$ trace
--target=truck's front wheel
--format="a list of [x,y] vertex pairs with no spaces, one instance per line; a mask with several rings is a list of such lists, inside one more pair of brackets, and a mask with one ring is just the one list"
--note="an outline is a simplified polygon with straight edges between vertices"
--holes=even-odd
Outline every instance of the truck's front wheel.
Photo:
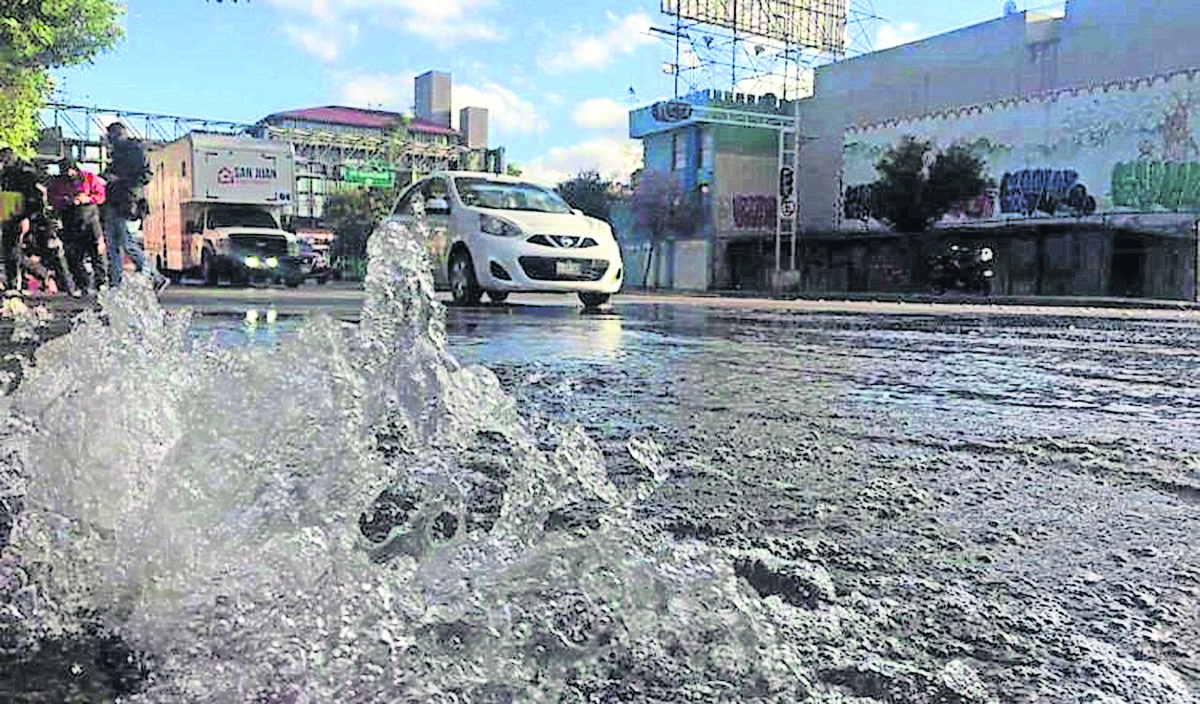
[[214,258],[210,251],[206,249],[202,251],[201,266],[201,276],[206,286],[218,286],[217,272]]

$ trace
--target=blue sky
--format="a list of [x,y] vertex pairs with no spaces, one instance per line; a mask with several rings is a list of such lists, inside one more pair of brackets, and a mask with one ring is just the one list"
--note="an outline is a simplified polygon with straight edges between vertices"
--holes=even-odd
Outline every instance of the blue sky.
[[[647,32],[649,26],[669,27],[671,20],[660,13],[658,0],[612,0],[605,2],[546,0],[232,0],[128,0],[127,38],[115,51],[100,57],[94,65],[57,72],[58,101],[127,110],[250,122],[280,110],[330,104],[410,111],[414,76],[432,68],[452,73],[453,112],[471,104],[489,108],[489,141],[506,147],[509,161],[520,164],[529,175],[549,183],[588,167],[622,178],[641,160],[638,143],[627,139],[627,109],[673,94],[673,78],[663,73],[663,64],[674,59],[674,44]],[[998,17],[1003,0],[920,0],[852,0],[852,5],[884,18],[862,26],[876,49]],[[1046,0],[1017,1],[1022,10]]]

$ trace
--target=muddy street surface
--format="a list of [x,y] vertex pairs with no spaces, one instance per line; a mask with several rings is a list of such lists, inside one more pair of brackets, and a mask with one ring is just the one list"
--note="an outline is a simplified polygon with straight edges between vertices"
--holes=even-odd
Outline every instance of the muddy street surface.
[[638,305],[589,316],[568,308],[514,306],[450,311],[447,327],[457,356],[491,366],[529,412],[577,420],[601,443],[615,480],[639,481],[624,443],[640,432],[658,438],[671,462],[670,480],[642,508],[643,516],[674,533],[724,545],[765,548],[781,558],[811,561],[829,571],[835,592],[823,608],[843,609],[840,629],[818,633],[796,625],[816,661],[830,663],[821,676],[862,701],[946,701],[947,663],[966,662],[998,701],[1194,701],[1200,684],[1200,389],[1200,329],[1193,322],[1012,315],[887,315],[752,311]]
[[[464,364],[481,363],[494,370],[532,428],[577,421],[601,447],[610,477],[620,487],[651,486],[637,506],[639,520],[669,533],[752,556],[737,567],[748,589],[779,609],[780,637],[798,650],[808,671],[810,700],[825,702],[1018,702],[1187,703],[1200,701],[1200,420],[1200,322],[1193,316],[1114,314],[950,307],[794,306],[681,302],[631,297],[591,315],[570,304],[517,298],[513,304],[446,311],[450,351]],[[14,701],[113,701],[117,674],[86,676],[66,690],[59,686],[75,660],[124,660],[122,652],[95,654],[96,644],[49,643],[21,677],[7,681]],[[201,315],[192,324],[196,339],[220,335],[224,345],[272,345],[296,326],[285,305],[277,322]],[[663,665],[652,682],[592,701],[750,701],[718,696],[742,671],[736,662],[702,699],[664,695],[692,675]],[[630,453],[648,440],[662,453],[665,483]],[[9,343],[10,328],[2,328],[5,351],[28,355],[36,341]],[[40,332],[43,339],[66,332],[69,320],[61,316]],[[220,310],[257,305],[252,291]],[[588,524],[587,506],[563,520]],[[332,316],[357,301],[329,302]]]

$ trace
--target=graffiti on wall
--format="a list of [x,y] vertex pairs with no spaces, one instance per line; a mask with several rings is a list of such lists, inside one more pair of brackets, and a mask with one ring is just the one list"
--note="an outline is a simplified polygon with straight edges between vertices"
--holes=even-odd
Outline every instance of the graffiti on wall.
[[735,229],[766,229],[775,230],[777,223],[777,204],[776,197],[772,195],[734,195],[732,203],[732,216]]
[[[873,184],[852,185],[845,189],[843,199],[843,215],[845,219],[866,222],[876,216]],[[993,218],[995,214],[996,191],[988,190],[969,200],[951,208],[946,217],[953,220]]]
[[1096,199],[1088,194],[1086,186],[1079,182],[1079,174],[1073,170],[1037,169],[1025,169],[1020,171],[1005,173],[1001,182],[1000,197],[1000,212],[1005,213],[1015,213],[1032,216],[1037,210],[1051,215],[1067,209],[1075,214],[1089,215],[1096,210]]
[[[907,135],[931,141],[940,150],[956,144],[965,146],[987,163],[987,171],[999,185],[992,217],[1076,216],[1124,211],[1200,211],[1200,73],[1178,72],[1148,80],[1118,82],[1089,89],[1058,92],[1053,100],[1035,99],[988,105],[983,109],[905,119],[848,130],[844,138],[841,180],[847,184],[871,182],[878,177],[876,166],[881,155]],[[838,205],[847,227],[855,229],[868,201],[849,191]]]
[[1200,162],[1181,162],[1144,159],[1139,161],[1118,163],[1112,171],[1111,194],[1113,204],[1118,207],[1147,208],[1159,206],[1173,210],[1200,208]]

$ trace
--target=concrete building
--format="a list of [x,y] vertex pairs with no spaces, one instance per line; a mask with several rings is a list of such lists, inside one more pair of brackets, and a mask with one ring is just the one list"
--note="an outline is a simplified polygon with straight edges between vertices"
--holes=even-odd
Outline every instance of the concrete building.
[[[800,235],[797,262],[801,289],[817,292],[919,288],[922,258],[949,240],[987,242],[1009,257],[999,284],[1003,293],[1075,293],[1195,298],[1197,221],[1200,205],[1200,48],[1191,36],[1200,25],[1200,5],[1164,0],[1070,0],[1061,14],[1014,12],[968,28],[817,68],[813,96],[800,102],[802,137],[797,175]],[[879,156],[906,135],[931,140],[938,148],[964,143],[985,161],[996,187],[957,210],[922,237],[900,237],[872,217],[869,188]],[[707,232],[708,289],[738,284],[740,270],[760,272],[753,283],[765,285],[764,269],[774,268],[774,231],[745,235],[721,220],[719,212],[755,196],[773,208],[779,156],[768,147],[779,126],[764,124],[744,128],[762,137],[733,139],[739,146],[730,150],[717,139],[715,163],[740,163],[749,173],[717,167],[712,188],[717,200]],[[674,164],[661,145],[692,128],[655,120],[652,130],[643,125],[654,108],[631,112],[631,135],[646,140],[646,169],[664,169]]]
[[486,149],[488,141],[488,114],[486,108],[472,107],[460,109],[459,116],[459,132],[465,146],[470,149]]
[[757,288],[758,273],[742,254],[744,250],[760,248],[766,236],[773,236],[776,226],[775,191],[780,129],[793,125],[795,101],[780,101],[773,95],[757,96],[706,90],[684,96],[681,100],[647,106],[630,113],[630,136],[643,140],[645,171],[662,173],[676,181],[683,192],[699,200],[704,217],[692,231],[669,236],[652,247],[645,234],[626,228],[626,259],[630,260],[628,282],[638,286],[646,275],[652,285],[691,289]]
[[423,120],[435,125],[447,128],[451,128],[451,76],[447,73],[435,71],[429,71],[416,77],[415,82],[415,115],[419,120]]

